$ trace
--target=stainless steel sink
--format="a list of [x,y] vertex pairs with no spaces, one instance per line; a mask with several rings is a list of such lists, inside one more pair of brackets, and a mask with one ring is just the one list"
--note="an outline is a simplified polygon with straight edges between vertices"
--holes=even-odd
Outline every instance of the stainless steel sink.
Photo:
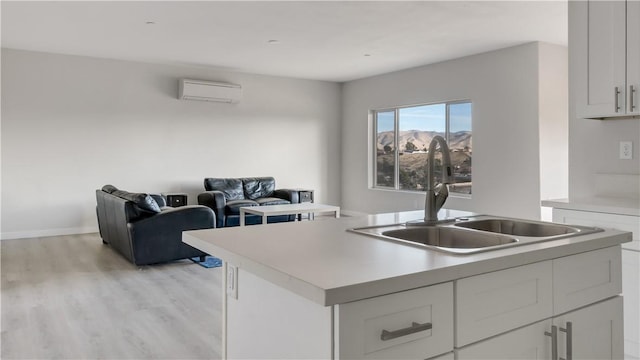
[[581,230],[571,226],[556,224],[507,219],[487,219],[483,220],[474,220],[455,224],[455,226],[460,227],[489,232],[519,236],[536,237],[546,237],[577,233]]
[[400,239],[421,244],[439,247],[462,249],[470,249],[494,246],[517,242],[517,239],[508,236],[484,233],[467,231],[450,227],[426,226],[410,227],[402,229],[382,231],[382,235],[387,237]]
[[500,249],[508,247],[552,240],[602,231],[601,229],[581,226],[571,226],[549,223],[488,216],[477,216],[472,218],[460,218],[451,223],[444,223],[433,225],[423,225],[412,223],[406,223],[356,228],[347,230],[360,234],[372,236],[379,239],[389,240],[455,254],[469,254]]

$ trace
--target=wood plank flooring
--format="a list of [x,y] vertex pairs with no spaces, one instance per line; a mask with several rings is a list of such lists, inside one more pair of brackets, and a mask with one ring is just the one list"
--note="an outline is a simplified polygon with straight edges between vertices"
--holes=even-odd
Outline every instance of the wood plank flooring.
[[221,343],[221,268],[207,269],[185,260],[159,265],[138,267],[130,263],[108,246],[103,244],[97,234],[76,235],[0,241],[1,263],[1,359],[220,359]]

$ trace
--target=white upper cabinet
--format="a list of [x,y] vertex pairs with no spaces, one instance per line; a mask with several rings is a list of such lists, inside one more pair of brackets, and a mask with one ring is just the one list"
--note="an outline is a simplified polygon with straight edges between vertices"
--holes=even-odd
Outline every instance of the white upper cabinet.
[[577,118],[600,118],[636,116],[640,114],[639,94],[640,80],[640,1],[569,1],[569,27],[570,65],[573,69],[573,82]]
[[627,89],[630,92],[627,97],[628,101],[627,108],[627,112],[636,115],[640,114],[640,1],[635,0],[633,1],[627,1]]

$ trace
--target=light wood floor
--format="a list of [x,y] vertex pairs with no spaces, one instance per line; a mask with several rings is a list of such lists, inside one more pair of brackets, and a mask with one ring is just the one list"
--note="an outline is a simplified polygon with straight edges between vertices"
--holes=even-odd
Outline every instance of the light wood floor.
[[221,268],[207,269],[186,260],[161,265],[137,267],[126,260],[107,245],[103,245],[97,234],[76,235],[0,241],[1,267],[1,359],[211,359],[220,357]]

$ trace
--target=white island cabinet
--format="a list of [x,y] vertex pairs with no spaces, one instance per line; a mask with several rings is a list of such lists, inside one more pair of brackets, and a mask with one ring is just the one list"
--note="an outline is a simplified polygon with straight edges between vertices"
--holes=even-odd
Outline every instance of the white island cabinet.
[[[558,356],[566,359],[623,359],[623,344],[622,297],[616,295],[621,292],[620,247],[612,247],[525,266],[477,276],[458,281],[458,310],[458,346],[481,339],[490,338],[457,350],[458,359],[554,359]],[[468,291],[469,286],[473,288],[472,292]],[[494,337],[490,337],[500,333],[505,333]],[[471,311],[464,309],[471,307]]]
[[466,347],[457,351],[458,359],[463,360],[485,359],[502,360],[525,359],[529,360],[540,359],[558,359],[558,357],[565,359],[623,359],[622,346],[622,326],[621,297],[616,297],[564,315],[530,325]]
[[571,201],[564,199],[542,201],[544,206],[553,207],[553,221],[560,223],[594,226],[605,228],[614,228],[632,233],[632,241],[622,244],[622,272],[624,303],[624,328],[625,354],[627,359],[640,359],[640,212],[639,203],[636,197],[631,196],[626,198],[606,197],[595,197],[587,199],[576,199]]
[[242,229],[215,229],[184,232],[183,242],[224,259],[227,273],[223,306],[223,358],[234,359],[527,359],[579,358],[595,353],[599,359],[622,359],[622,321],[620,261],[620,244],[630,240],[630,233],[613,230],[469,255],[455,255],[373,238],[344,231],[355,226],[367,226],[411,220],[420,217],[420,213],[412,212],[310,222],[246,227]]

